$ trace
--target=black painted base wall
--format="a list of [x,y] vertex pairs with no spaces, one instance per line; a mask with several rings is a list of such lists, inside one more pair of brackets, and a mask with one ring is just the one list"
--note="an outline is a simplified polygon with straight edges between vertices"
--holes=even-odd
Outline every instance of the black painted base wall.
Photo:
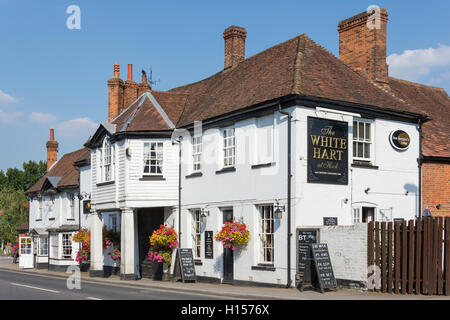
[[112,275],[120,275],[120,267],[104,266],[103,267],[104,277],[108,277]]
[[36,268],[37,269],[49,269],[49,264],[47,263],[37,263]]

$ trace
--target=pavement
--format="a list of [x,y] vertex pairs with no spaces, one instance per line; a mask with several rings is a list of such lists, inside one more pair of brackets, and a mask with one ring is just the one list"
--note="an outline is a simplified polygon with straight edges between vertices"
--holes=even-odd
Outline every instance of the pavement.
[[[169,293],[197,295],[196,299],[207,299],[208,296],[218,299],[272,300],[450,300],[450,297],[446,296],[410,295],[400,295],[371,292],[355,289],[340,289],[336,291],[329,291],[322,293],[315,291],[306,291],[301,292],[295,288],[276,288],[245,286],[236,286],[223,284],[195,283],[187,283],[167,281],[155,281],[150,279],[132,280],[120,280],[118,276],[111,276],[107,278],[91,278],[87,272],[81,272],[81,285],[89,285],[98,284],[107,285],[131,289],[153,289]],[[20,273],[27,275],[34,275],[45,276],[49,278],[62,278],[67,279],[71,275],[66,273],[46,270],[26,269],[19,269],[18,264],[12,264],[12,258],[8,257],[0,256],[0,271]],[[165,299],[183,299],[182,297],[171,296],[169,294]],[[184,299],[190,299],[192,298],[184,296]]]

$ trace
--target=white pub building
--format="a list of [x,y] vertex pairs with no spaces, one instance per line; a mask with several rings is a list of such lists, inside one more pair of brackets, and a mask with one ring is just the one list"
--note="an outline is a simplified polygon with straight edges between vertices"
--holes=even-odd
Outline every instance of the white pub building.
[[[207,79],[164,92],[152,90],[143,72],[142,82],[138,84],[132,80],[132,66],[128,65],[128,79],[124,82],[119,75],[119,64],[114,65],[114,77],[109,80],[109,122],[101,124],[86,144],[91,153],[91,276],[104,276],[104,267],[110,265],[105,259],[102,244],[102,227],[111,222],[121,233],[120,275],[122,279],[138,279],[149,275],[147,258],[150,234],[162,224],[174,226],[179,233],[181,247],[193,249],[198,280],[222,283],[291,286],[296,273],[296,228],[330,225],[350,226],[371,221],[392,221],[397,218],[412,219],[419,214],[419,184],[420,126],[425,117],[361,73],[354,70],[303,34],[245,59],[246,29],[233,26],[225,30],[225,68]],[[223,248],[220,242],[210,241],[225,223],[233,220],[243,221],[250,229],[250,241],[246,249],[234,251]]]

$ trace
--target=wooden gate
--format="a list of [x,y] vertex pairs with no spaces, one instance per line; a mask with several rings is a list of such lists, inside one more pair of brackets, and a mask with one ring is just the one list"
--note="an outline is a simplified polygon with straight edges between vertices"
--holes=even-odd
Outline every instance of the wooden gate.
[[[369,222],[368,227],[368,266],[377,265],[381,274],[381,287],[374,287],[373,291],[401,294],[411,294],[450,295],[450,217],[429,217],[420,219],[397,222]],[[374,278],[372,272],[368,277]]]

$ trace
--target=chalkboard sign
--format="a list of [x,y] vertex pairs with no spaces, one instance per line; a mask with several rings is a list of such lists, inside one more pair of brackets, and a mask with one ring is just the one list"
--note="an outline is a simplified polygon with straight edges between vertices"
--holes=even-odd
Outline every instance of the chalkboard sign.
[[310,252],[310,245],[318,242],[318,229],[297,229],[297,281],[297,287],[298,285],[302,291],[306,284],[312,284],[311,269],[310,259],[311,261]]
[[324,289],[328,289],[337,288],[337,283],[334,274],[329,254],[328,247],[326,243],[321,243],[317,244],[312,244],[311,247],[316,271],[321,292],[324,292]]
[[205,258],[208,259],[213,259],[213,231],[205,231]]
[[337,226],[338,224],[338,218],[336,217],[324,217],[323,220],[323,225],[326,226]]
[[178,248],[177,251],[175,264],[174,269],[174,275],[173,280],[180,279],[181,277],[182,282],[196,282],[195,265],[194,263],[193,252],[191,248]]

